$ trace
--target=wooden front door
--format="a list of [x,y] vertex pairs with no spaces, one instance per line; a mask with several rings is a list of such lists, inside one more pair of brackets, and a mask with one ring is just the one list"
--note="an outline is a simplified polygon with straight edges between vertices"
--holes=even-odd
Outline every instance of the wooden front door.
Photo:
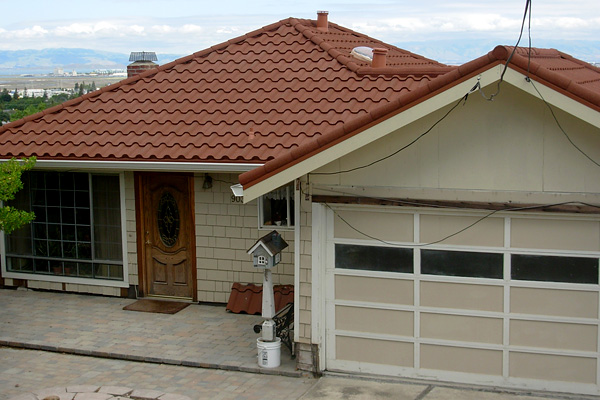
[[157,296],[190,299],[195,300],[195,266],[193,192],[193,177],[189,175],[162,173],[145,173],[138,175],[138,194],[141,226],[138,232],[141,250],[141,266],[140,271],[143,276],[144,286],[143,291],[148,296]]

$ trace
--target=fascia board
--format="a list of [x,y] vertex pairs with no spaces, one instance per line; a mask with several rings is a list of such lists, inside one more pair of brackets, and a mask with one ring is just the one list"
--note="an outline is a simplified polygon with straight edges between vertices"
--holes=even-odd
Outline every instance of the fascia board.
[[478,82],[484,87],[499,80],[503,65],[497,65],[446,90],[407,109],[343,141],[299,162],[284,170],[249,187],[244,189],[244,203],[251,201],[296,179],[381,138],[460,99],[466,95]]
[[[582,103],[577,101],[570,97],[532,78],[528,82],[526,75],[518,71],[508,68],[504,77],[504,81],[521,90],[541,100],[545,100],[547,103],[592,125],[600,128],[600,113]],[[543,98],[539,98],[541,93]]]
[[[157,172],[161,171],[166,172],[215,172],[238,173],[247,172],[263,164],[237,163],[203,163],[175,162],[169,163],[165,162],[123,161],[93,161],[71,160],[42,160],[38,159],[35,166],[36,169],[45,169],[68,170],[103,171],[107,170],[116,171],[152,171]],[[7,160],[0,160],[1,162]]]

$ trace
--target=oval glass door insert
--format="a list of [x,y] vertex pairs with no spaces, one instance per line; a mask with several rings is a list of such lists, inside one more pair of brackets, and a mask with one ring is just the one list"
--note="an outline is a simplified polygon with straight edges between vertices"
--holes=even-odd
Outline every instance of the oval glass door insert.
[[162,195],[159,201],[157,214],[159,235],[164,245],[171,248],[176,242],[179,234],[180,226],[180,218],[177,203],[172,193],[165,191]]

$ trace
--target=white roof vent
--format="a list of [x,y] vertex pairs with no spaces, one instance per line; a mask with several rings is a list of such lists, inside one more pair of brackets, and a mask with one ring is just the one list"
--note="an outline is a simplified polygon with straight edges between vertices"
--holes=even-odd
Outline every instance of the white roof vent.
[[359,46],[352,49],[351,54],[351,55],[358,59],[371,63],[373,59],[373,49],[369,47],[365,46]]

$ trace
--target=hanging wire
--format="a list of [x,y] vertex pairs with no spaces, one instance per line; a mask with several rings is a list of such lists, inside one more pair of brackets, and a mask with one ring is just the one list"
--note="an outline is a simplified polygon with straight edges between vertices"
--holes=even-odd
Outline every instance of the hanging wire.
[[[487,97],[483,91],[483,87],[479,86],[479,90],[483,98],[491,102],[500,92],[501,85],[504,79],[504,76],[513,57],[517,49],[522,37],[525,23],[529,14],[529,24],[531,24],[531,11],[530,13],[531,0],[526,0],[525,9],[522,22],[519,36],[517,41],[512,51],[505,64],[499,80],[497,86],[497,91],[488,97]],[[531,37],[529,34],[530,40],[530,47],[531,45]]]
[[474,88],[466,94],[460,99],[439,119],[424,132],[412,141],[396,151],[382,158],[376,160],[365,165],[360,166],[349,169],[332,172],[311,172],[310,175],[335,175],[347,173],[366,168],[388,159],[396,155],[401,152],[410,147],[433,130],[433,128],[443,121],[446,118],[462,103],[466,103],[469,94],[476,90],[474,86]]
[[564,129],[560,123],[551,106],[545,99],[534,83],[533,80],[529,80],[529,82],[535,90],[541,99],[549,110],[556,124],[560,130],[567,139],[571,145],[595,165],[600,167],[600,163],[595,160],[574,143],[574,142]]
[[[596,205],[584,202],[571,201],[567,202],[563,202],[541,205],[526,206],[520,207],[510,207],[503,209],[494,210],[476,220],[476,221],[457,231],[438,240],[422,244],[413,244],[412,247],[425,247],[440,243],[464,232],[488,218],[497,213],[502,212],[529,211],[529,210],[541,209],[564,205],[579,204],[600,209],[600,205]],[[356,232],[368,238],[390,246],[399,246],[398,244],[386,241],[364,232],[355,227],[346,220],[327,203],[323,204],[328,208],[350,228]]]

